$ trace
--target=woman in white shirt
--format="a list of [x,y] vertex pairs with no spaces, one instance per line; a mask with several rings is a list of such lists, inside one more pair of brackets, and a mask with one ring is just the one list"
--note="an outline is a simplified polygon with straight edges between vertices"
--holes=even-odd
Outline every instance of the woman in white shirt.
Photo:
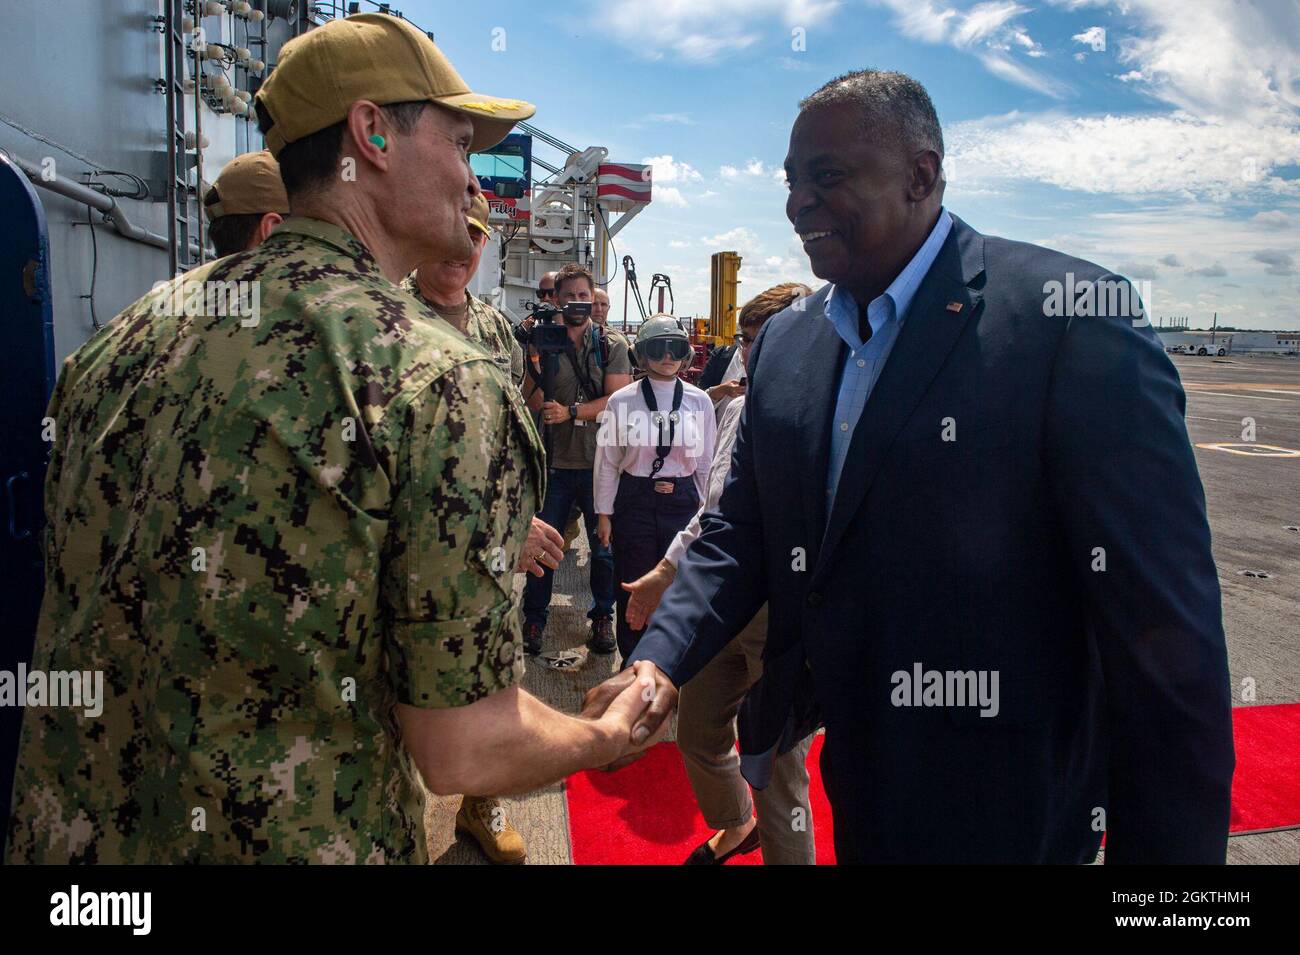
[[[734,721],[741,701],[762,672],[762,655],[767,633],[767,608],[765,604],[736,639],[679,691],[677,739],[700,810],[715,833],[691,853],[685,864],[717,865],[761,847],[765,864],[815,864],[812,818],[808,801],[809,776],[806,764],[811,735],[775,761],[769,786],[752,794],[740,772]],[[673,542],[655,568],[622,590],[631,594],[628,607],[619,611],[638,627],[644,627],[674,577],[678,561],[701,532],[698,514]],[[743,306],[739,316],[744,361],[764,322],[812,292],[805,284],[789,283],[770,288]],[[742,394],[724,410],[701,513],[717,506],[730,471],[733,448],[745,400]]]
[[[659,563],[673,538],[691,521],[705,495],[708,469],[713,455],[716,427],[712,402],[703,391],[677,377],[688,364],[692,346],[676,319],[662,314],[646,320],[637,333],[635,349],[640,366],[648,371],[646,377],[612,393],[600,417],[593,474],[595,509],[598,516],[597,537],[614,551],[615,578],[620,584],[636,580]],[[626,615],[627,590],[619,588],[616,619],[618,648],[624,659],[630,655],[643,630],[628,623]]]

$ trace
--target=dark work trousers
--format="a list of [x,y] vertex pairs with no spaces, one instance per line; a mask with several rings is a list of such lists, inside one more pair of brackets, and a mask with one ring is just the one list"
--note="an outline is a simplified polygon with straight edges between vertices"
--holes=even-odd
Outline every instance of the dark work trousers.
[[[588,614],[589,619],[610,616],[614,607],[614,565],[610,550],[602,545],[596,535],[597,520],[594,508],[593,473],[591,469],[575,469],[553,468],[548,471],[547,492],[539,518],[562,534],[568,522],[571,505],[576,504],[582,512],[590,546],[590,585],[594,604]],[[554,571],[547,567],[542,577],[528,575],[524,593],[523,614],[525,623],[534,623],[545,630],[553,589]]]
[[[615,578],[616,582],[632,583],[653,568],[665,554],[674,537],[685,528],[699,507],[699,500],[693,477],[651,479],[623,473],[620,477],[611,523]],[[629,594],[619,585],[616,589],[617,607],[617,644],[624,661],[629,658],[644,630],[633,630],[626,621],[626,611]],[[656,483],[673,485],[670,493],[662,493],[655,490]]]

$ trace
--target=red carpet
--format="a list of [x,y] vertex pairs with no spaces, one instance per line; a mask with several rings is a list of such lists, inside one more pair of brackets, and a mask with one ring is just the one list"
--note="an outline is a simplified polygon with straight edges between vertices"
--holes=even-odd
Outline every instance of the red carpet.
[[1230,830],[1233,834],[1300,826],[1300,704],[1234,707],[1234,737],[1237,763],[1233,784]]
[[[674,743],[662,743],[652,748],[642,759],[616,772],[586,771],[570,777],[566,783],[574,864],[618,864],[677,865],[715,831],[706,826],[694,799],[678,749]],[[815,738],[807,760],[811,774],[810,798],[818,864],[835,864],[830,809],[818,772],[822,738]],[[762,864],[760,851],[733,858],[727,864]]]
[[[639,761],[615,773],[583,772],[570,777],[566,784],[574,864],[631,864],[676,865],[712,833],[699,812],[675,743],[661,743]],[[1237,765],[1232,794],[1231,830],[1233,834],[1300,826],[1300,704],[1238,707],[1233,710]],[[835,864],[831,814],[818,769],[822,738],[818,737],[810,750],[811,799],[818,864]],[[761,864],[761,855],[757,852],[731,860],[730,864]]]

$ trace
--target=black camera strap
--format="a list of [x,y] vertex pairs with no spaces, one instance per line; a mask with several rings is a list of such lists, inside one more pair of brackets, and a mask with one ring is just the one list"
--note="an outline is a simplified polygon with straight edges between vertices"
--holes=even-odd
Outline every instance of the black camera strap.
[[[576,350],[571,341],[566,344],[566,353],[575,374],[579,382],[579,386],[588,401],[593,401],[601,397],[603,390],[598,389],[592,377],[588,374],[585,365],[590,361],[579,363]],[[603,362],[601,367],[603,383]],[[600,343],[598,338],[597,344],[598,348]]]
[[[663,467],[666,456],[670,452],[675,432],[675,425],[679,418],[679,411],[684,393],[684,389],[681,380],[677,378],[674,389],[672,408],[668,416],[669,428],[668,444],[656,444],[656,457],[652,464],[650,478],[654,478]],[[641,392],[657,429],[657,440],[663,441],[663,416],[659,413],[653,389],[648,376],[641,381]]]

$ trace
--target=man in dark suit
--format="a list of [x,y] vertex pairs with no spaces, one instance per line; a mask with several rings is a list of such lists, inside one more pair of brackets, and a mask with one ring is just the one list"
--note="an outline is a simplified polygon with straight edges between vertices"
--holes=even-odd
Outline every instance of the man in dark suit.
[[771,610],[764,674],[741,710],[741,745],[747,779],[761,786],[770,760],[819,720],[827,727],[821,769],[833,810],[837,858],[842,862],[1088,862],[1106,830],[1108,862],[1223,862],[1233,758],[1226,651],[1203,492],[1185,429],[1182,387],[1127,282],[1092,264],[1035,246],[982,235],[942,208],[942,136],[930,98],[918,83],[900,74],[866,71],[838,77],[803,102],[789,141],[787,212],[825,288],[768,322],[753,351],[752,378],[729,483],[684,560],[626,671],[589,695],[591,712],[634,674],[654,673],[662,692],[643,720],[661,719],[674,695],[767,601]]

